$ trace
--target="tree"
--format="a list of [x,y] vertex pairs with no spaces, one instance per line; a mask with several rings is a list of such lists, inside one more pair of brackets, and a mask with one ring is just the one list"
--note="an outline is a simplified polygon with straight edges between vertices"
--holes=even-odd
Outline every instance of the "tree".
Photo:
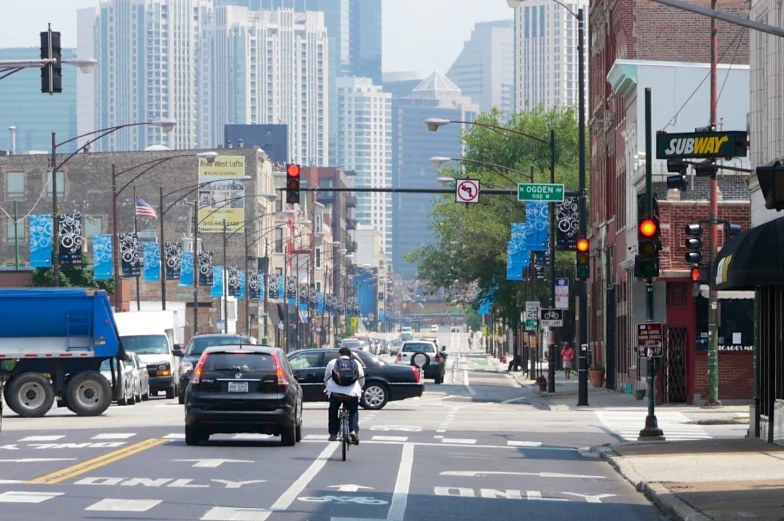
[[[434,231],[437,243],[406,253],[406,261],[417,264],[420,277],[434,290],[445,289],[449,299],[471,305],[476,311],[486,299],[492,298],[494,314],[511,324],[517,324],[523,303],[523,288],[519,281],[506,281],[507,244],[511,236],[511,223],[525,221],[525,206],[513,197],[497,196],[481,196],[478,204],[456,205],[452,194],[434,197],[430,228]],[[459,135],[465,147],[465,159],[491,163],[514,169],[521,174],[465,161],[456,166],[448,165],[440,169],[438,176],[479,179],[483,188],[511,188],[522,182],[537,182],[550,183],[550,150],[548,145],[526,137],[473,125]],[[548,110],[538,108],[532,111],[513,115],[505,127],[548,141],[550,128],[555,131],[555,179],[569,190],[578,189],[578,128],[574,110],[570,108]],[[574,253],[562,252],[556,254],[556,275],[573,278]],[[549,303],[549,284],[537,284],[537,296],[529,299]],[[500,126],[498,110],[479,116],[476,121]]]
[[479,331],[482,326],[482,319],[478,312],[472,308],[469,307],[466,311],[466,320],[467,330],[472,331]]
[[[61,266],[60,271],[60,287],[84,287],[97,288],[105,290],[110,294],[114,293],[114,280],[95,280],[94,275],[92,270],[87,269],[83,266]],[[55,287],[53,268],[35,268],[33,274],[31,285],[33,287]]]

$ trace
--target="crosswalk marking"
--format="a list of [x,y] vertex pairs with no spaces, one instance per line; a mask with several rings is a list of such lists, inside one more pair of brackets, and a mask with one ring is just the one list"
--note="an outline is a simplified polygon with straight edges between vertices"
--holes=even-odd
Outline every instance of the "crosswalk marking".
[[121,499],[112,499],[106,498],[86,508],[87,511],[104,511],[127,512],[144,512],[156,506],[162,502],[161,500],[141,500],[137,499],[133,500]]
[[542,443],[538,442],[520,441],[508,440],[507,443],[508,446],[525,447],[538,447],[542,445]]
[[136,435],[136,433],[106,433],[102,434],[99,434],[90,438],[93,440],[109,440],[128,439]]
[[307,435],[305,435],[304,438],[306,440],[312,440],[325,441],[329,439],[329,435],[311,434]]
[[264,521],[270,516],[270,511],[265,509],[247,508],[214,507],[201,518],[201,521]]
[[476,444],[477,440],[473,439],[460,439],[446,438],[442,438],[442,443],[458,444],[462,444],[471,445]]
[[177,440],[181,439],[185,439],[185,435],[182,433],[171,433],[166,435],[162,438],[167,439],[177,439]]
[[10,491],[0,494],[0,503],[40,503],[62,495],[64,493],[44,492]]
[[[709,439],[713,437],[698,425],[690,424],[688,417],[679,412],[662,411],[656,414],[659,426],[662,430],[666,439],[673,441],[683,441]],[[644,427],[647,414],[645,411],[596,411],[596,415],[602,424],[618,434],[626,441],[634,441],[638,439],[639,433]]]
[[66,437],[64,435],[39,435],[35,436],[28,436],[19,440],[19,442],[41,442],[56,441]]
[[387,441],[400,442],[404,442],[408,440],[408,437],[400,436],[373,436],[370,441]]

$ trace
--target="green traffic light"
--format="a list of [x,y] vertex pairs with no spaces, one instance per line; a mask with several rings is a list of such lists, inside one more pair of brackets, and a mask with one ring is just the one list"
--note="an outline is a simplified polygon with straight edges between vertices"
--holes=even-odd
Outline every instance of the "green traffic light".
[[577,271],[577,277],[581,279],[587,279],[589,276],[590,271],[588,266],[578,266]]
[[658,275],[658,269],[656,263],[649,260],[647,260],[640,263],[640,271],[644,277],[653,277]]

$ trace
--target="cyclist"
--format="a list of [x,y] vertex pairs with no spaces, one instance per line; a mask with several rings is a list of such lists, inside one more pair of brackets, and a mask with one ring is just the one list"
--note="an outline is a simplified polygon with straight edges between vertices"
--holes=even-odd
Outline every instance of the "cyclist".
[[352,350],[347,347],[341,347],[339,351],[339,357],[329,362],[325,371],[324,381],[326,385],[326,391],[329,397],[329,416],[328,421],[329,441],[337,441],[337,435],[339,430],[338,411],[343,404],[349,412],[349,420],[350,440],[352,444],[358,445],[359,417],[358,407],[365,381],[364,371],[362,365],[352,358]]

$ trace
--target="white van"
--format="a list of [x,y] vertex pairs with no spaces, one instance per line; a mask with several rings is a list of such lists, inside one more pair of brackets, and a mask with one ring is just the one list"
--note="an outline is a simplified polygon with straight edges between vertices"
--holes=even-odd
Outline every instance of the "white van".
[[159,391],[164,391],[169,399],[176,397],[179,393],[179,358],[175,351],[179,351],[180,347],[177,335],[177,311],[141,311],[137,312],[114,313],[115,319],[123,346],[126,351],[135,352],[146,367],[149,375],[149,387],[152,395],[157,395]]

